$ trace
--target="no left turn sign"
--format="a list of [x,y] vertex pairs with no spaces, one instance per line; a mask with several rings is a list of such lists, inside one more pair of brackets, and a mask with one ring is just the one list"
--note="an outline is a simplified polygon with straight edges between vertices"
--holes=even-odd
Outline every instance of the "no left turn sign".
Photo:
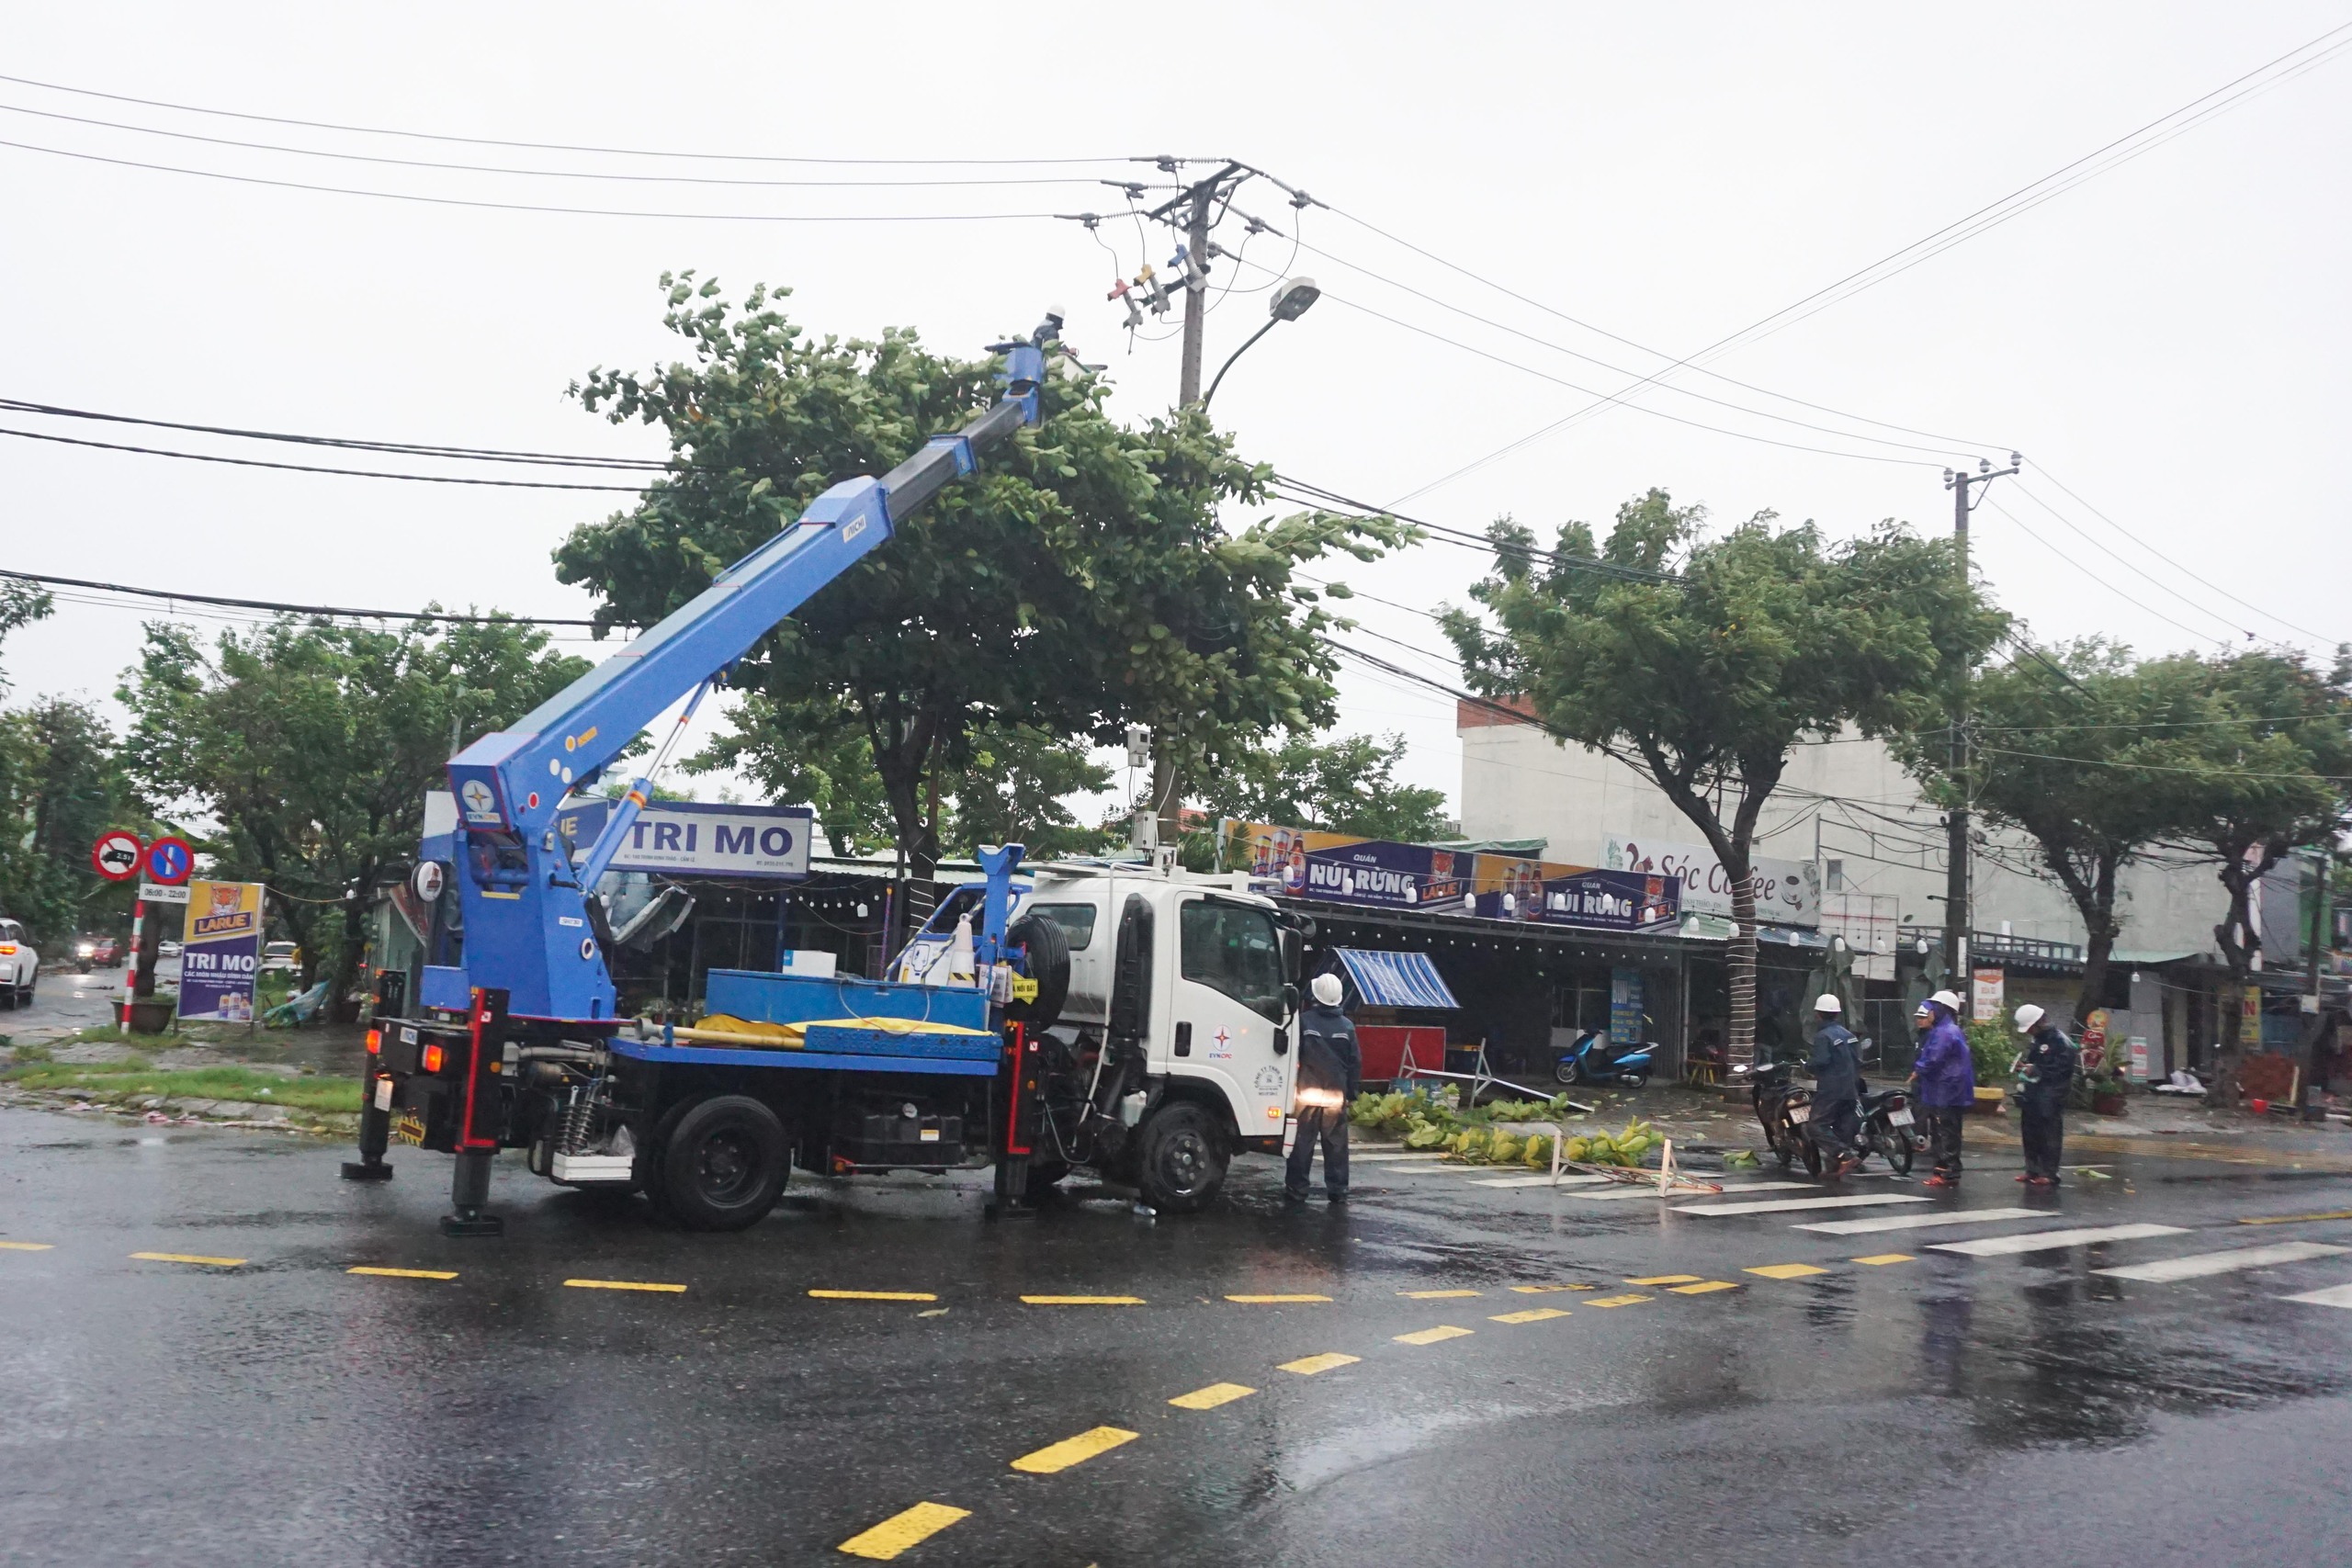
[[138,837],[127,831],[111,830],[98,837],[92,850],[92,863],[97,874],[110,881],[124,881],[136,874],[139,869],[143,846]]

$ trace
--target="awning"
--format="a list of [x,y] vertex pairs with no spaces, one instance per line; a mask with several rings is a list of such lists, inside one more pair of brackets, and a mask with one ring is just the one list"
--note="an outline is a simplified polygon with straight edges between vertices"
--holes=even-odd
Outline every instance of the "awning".
[[1341,948],[1335,950],[1354,983],[1363,1002],[1369,1006],[1452,1010],[1459,1006],[1427,954],[1418,952],[1388,952]]

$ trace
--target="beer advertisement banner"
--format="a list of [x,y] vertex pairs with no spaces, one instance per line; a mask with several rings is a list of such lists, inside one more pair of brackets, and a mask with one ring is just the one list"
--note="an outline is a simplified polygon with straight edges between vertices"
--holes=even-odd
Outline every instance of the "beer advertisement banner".
[[198,880],[190,883],[184,929],[178,1015],[183,1021],[250,1021],[254,1019],[254,989],[263,939],[263,885]]
[[1227,844],[1227,865],[1246,864],[1253,891],[1345,904],[1461,913],[1468,911],[1470,855],[1428,846],[1366,839],[1359,836],[1227,819],[1223,825]]
[[1673,924],[1681,915],[1681,883],[1668,874],[1607,871],[1481,852],[1476,856],[1475,912],[1484,918],[1514,919],[1620,931],[1647,931]]

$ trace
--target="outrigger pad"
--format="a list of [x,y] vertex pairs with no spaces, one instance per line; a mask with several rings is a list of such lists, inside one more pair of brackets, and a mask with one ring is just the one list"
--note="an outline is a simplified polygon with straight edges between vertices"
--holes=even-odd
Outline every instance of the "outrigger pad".
[[387,1161],[344,1161],[341,1166],[341,1179],[348,1181],[375,1182],[388,1181],[393,1178],[393,1168]]
[[478,1213],[469,1218],[452,1213],[443,1216],[440,1221],[440,1230],[445,1236],[462,1238],[502,1235],[503,1232],[503,1218],[492,1214]]

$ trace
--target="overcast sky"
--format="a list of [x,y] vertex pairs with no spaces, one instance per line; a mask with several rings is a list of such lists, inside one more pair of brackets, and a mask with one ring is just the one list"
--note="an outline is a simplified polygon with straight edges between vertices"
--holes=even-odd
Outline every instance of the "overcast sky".
[[[1064,302],[1070,341],[1114,369],[1121,412],[1139,418],[1174,397],[1175,343],[1128,342],[1105,290],[1143,258],[1121,195],[1092,182],[1135,153],[1245,159],[1340,209],[1297,212],[1262,181],[1237,202],[1284,231],[1254,239],[1209,325],[1211,369],[1260,322],[1273,273],[1311,274],[1329,295],[1240,362],[1215,405],[1250,455],[1328,488],[1473,530],[1504,511],[1547,531],[1657,484],[1731,522],[1764,507],[1849,535],[1888,516],[1949,528],[1943,465],[2022,450],[2029,468],[1977,516],[1976,556],[1998,596],[2044,640],[2104,632],[2143,650],[2352,637],[2339,468],[2351,398],[2351,57],[2331,61],[1876,287],[1708,364],[1747,388],[1685,370],[1657,388],[1457,478],[1433,483],[1581,407],[1634,378],[1667,363],[1564,317],[1679,358],[1790,304],[2347,21],[2344,5],[1225,6],[410,6],[12,7],[2,72],[39,83],[243,114],[517,141],[807,158],[1100,159],[1100,164],[918,167],[634,158],[356,134],[184,112],[0,81],[0,141],[90,155],[3,148],[0,396],[196,423],[421,442],[656,457],[658,438],[591,419],[564,392],[588,368],[669,358],[655,280],[665,268],[791,286],[799,320],[843,335],[910,325],[938,350],[967,354]],[[622,497],[332,479],[0,439],[0,567],[275,599],[585,614],[548,564],[564,533]],[[5,649],[13,693],[106,694],[136,650],[141,612],[68,603]],[[1344,679],[1343,726],[1407,733],[1414,781],[1459,787],[1451,701],[1352,671]],[[1096,237],[1069,220],[817,222],[570,215],[334,194],[127,166],[96,158],[466,201],[741,215],[1115,212]],[[1343,576],[1410,606],[1459,598],[1482,558],[1436,545]],[[6,415],[17,429],[309,461],[318,454]],[[1058,178],[1077,183],[827,188],[560,177],[552,171],[745,181]],[[232,146],[188,137],[539,172],[492,175]],[[1365,604],[1367,626],[1430,648],[1436,628],[1408,612]],[[1378,236],[1375,227],[1520,293],[1522,303]],[[1792,450],[1642,412],[1874,458]]]

